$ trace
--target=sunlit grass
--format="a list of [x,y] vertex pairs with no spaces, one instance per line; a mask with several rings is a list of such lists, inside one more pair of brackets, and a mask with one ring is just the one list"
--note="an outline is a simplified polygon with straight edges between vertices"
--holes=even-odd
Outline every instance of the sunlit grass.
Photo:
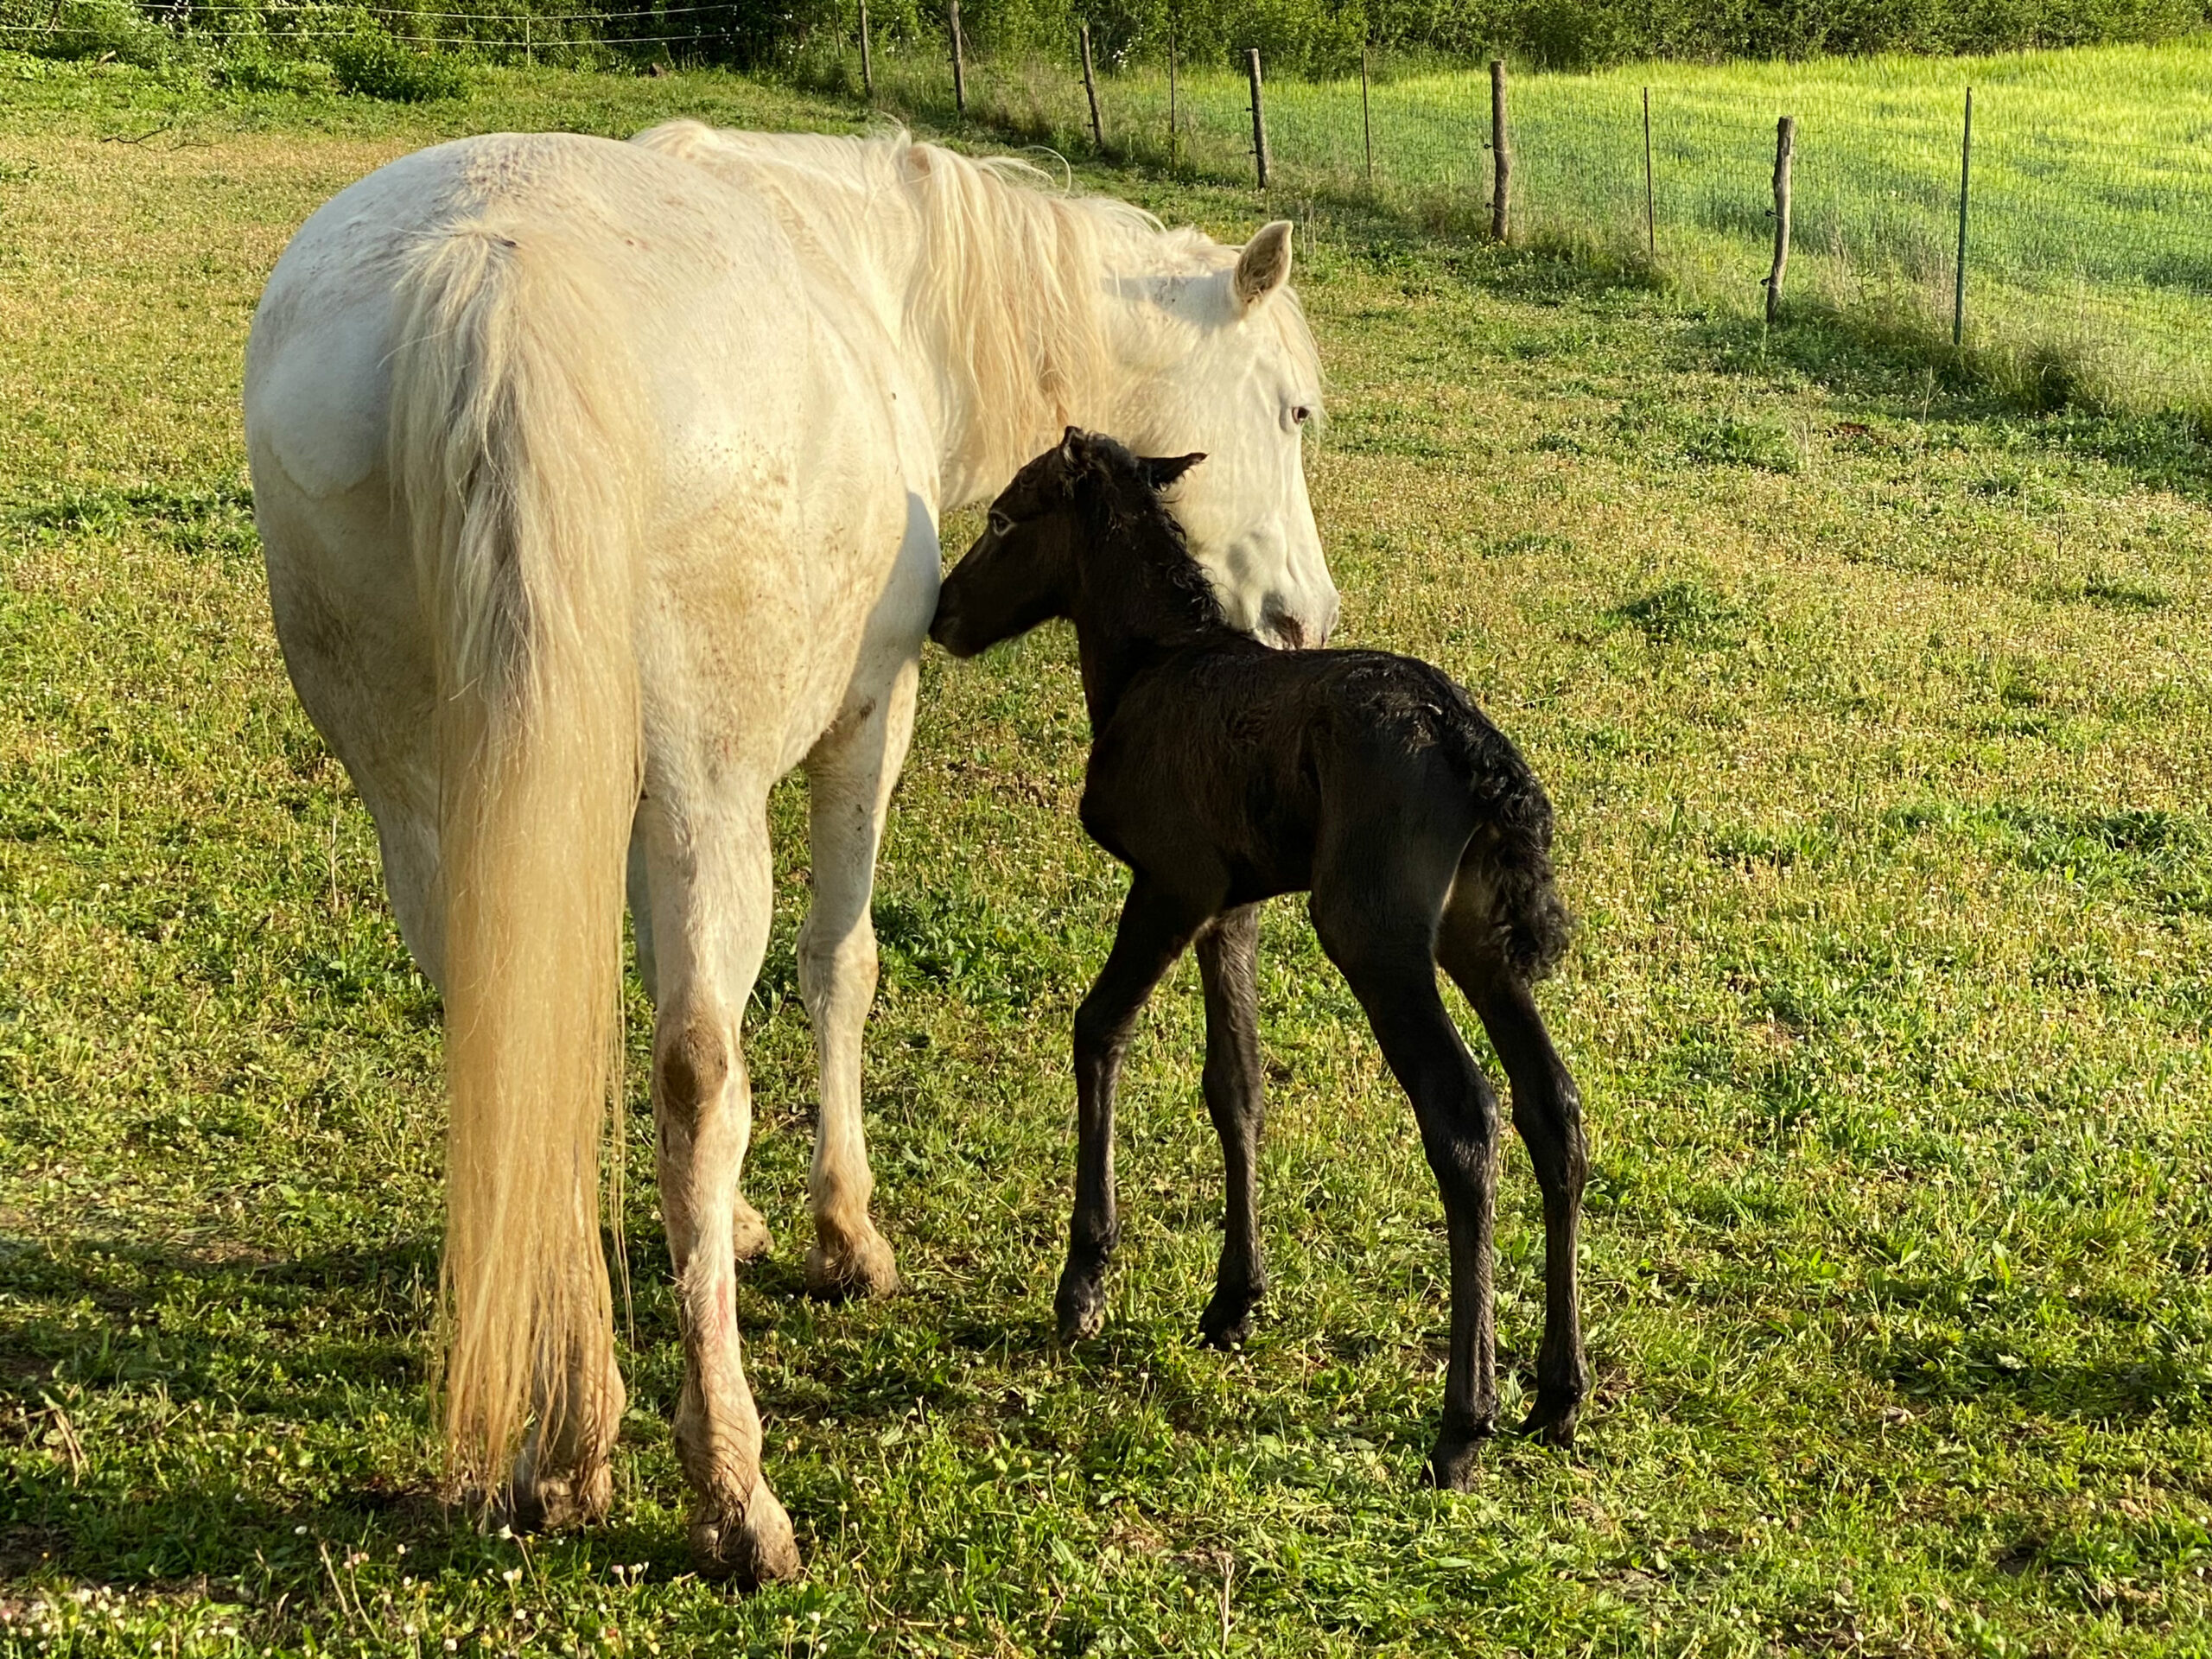
[[[611,1525],[527,1544],[477,1535],[429,1499],[435,1451],[423,1397],[440,1213],[437,1008],[391,927],[367,821],[289,694],[269,627],[236,423],[239,348],[261,276],[294,225],[340,184],[410,146],[489,124],[632,126],[689,108],[760,123],[849,126],[851,112],[724,79],[489,75],[482,102],[397,111],[346,99],[240,99],[107,69],[55,74],[0,111],[0,1652],[53,1653],[1176,1654],[2192,1652],[2212,1619],[2212,462],[2180,423],[2020,414],[1814,319],[1772,334],[1535,255],[1427,237],[1401,215],[1301,207],[1300,282],[1332,382],[1311,480],[1352,642],[1421,653],[1468,682],[1551,785],[1580,943],[1544,1000],[1587,1098],[1595,1148],[1585,1280],[1598,1398],[1574,1455],[1501,1442],[1467,1497],[1421,1491],[1446,1330],[1441,1218],[1408,1111],[1295,903],[1270,907],[1261,985],[1272,1097],[1264,1209],[1276,1287],[1241,1356],[1192,1345],[1217,1241],[1218,1156],[1198,1099],[1200,1013],[1187,968],[1158,999],[1125,1095],[1125,1243],[1106,1337],[1067,1354],[1049,1336],[1071,1169],[1066,1022],[1109,938],[1121,877],[1072,823],[1084,729],[1068,638],[1055,632],[965,665],[926,658],[922,723],[881,863],[885,985],[868,1033],[869,1119],[881,1216],[909,1284],[894,1302],[830,1310],[798,1295],[812,1074],[791,947],[806,882],[796,788],[778,795],[779,918],[747,1034],[762,1122],[747,1183],[779,1240],[741,1301],[776,1479],[808,1551],[807,1581],[743,1600],[689,1578],[668,1418],[680,1365],[635,1065],[626,1223],[637,1297],[623,1342],[632,1393]],[[1510,1393],[1522,1387],[1540,1314],[1534,1186],[1516,1149],[1504,1182],[1500,1325]],[[1170,217],[1242,236],[1262,209],[1247,193],[1090,172]]]
[[[1761,309],[1772,243],[1771,183],[1777,117],[1796,118],[1791,298],[1889,328],[1948,342],[1954,310],[1964,92],[1977,96],[1965,337],[1989,373],[2032,400],[2102,399],[2126,407],[2212,412],[2212,37],[2176,42],[1956,59],[1906,57],[1718,65],[1650,64],[1585,74],[1515,74],[1510,87],[1516,233],[1631,266],[1649,262],[1684,299],[1741,315]],[[1270,82],[1265,93],[1274,187],[1285,199],[1371,197],[1469,228],[1485,224],[1491,182],[1489,79],[1482,73],[1381,64],[1363,107],[1359,82]],[[1254,178],[1247,79],[1211,67],[1179,74],[1172,156],[1166,73],[1148,64],[1106,78],[1101,86],[1109,149],[1222,181]],[[1090,147],[1080,80],[1065,64],[984,62],[969,77],[973,112],[1080,153]],[[882,102],[941,116],[949,104],[949,67],[939,57],[908,54],[878,58]],[[1651,95],[1652,188],[1647,202],[1642,108]]]

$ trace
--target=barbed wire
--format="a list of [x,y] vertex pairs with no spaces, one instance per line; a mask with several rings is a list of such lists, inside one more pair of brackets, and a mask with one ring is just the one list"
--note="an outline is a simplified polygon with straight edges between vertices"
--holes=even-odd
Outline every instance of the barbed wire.
[[[638,19],[660,21],[680,16],[729,11],[730,4],[692,4],[619,10],[589,10],[555,14],[496,11],[416,10],[400,7],[334,5],[327,7],[293,6],[267,16],[272,21],[293,27],[320,23],[321,20],[298,15],[312,10],[336,14],[359,12],[383,18],[448,20],[486,23],[601,26],[607,23]],[[216,39],[238,38],[265,31],[211,29],[193,22],[188,17],[138,10],[139,20],[150,26]],[[60,35],[80,32],[79,28],[56,19],[44,23],[0,23],[0,33]],[[478,37],[416,36],[425,41],[449,39],[467,43]],[[330,27],[322,32],[346,33],[343,28]]]
[[[541,38],[533,42],[537,50],[550,51],[564,47],[613,46],[697,42],[702,35],[696,32],[645,35],[626,35],[582,40]],[[512,39],[488,39],[484,36],[409,35],[407,43],[473,47],[492,45],[521,46],[526,43],[518,36]],[[266,32],[255,30],[219,31],[196,29],[191,32],[193,38],[212,41],[269,38]],[[322,29],[316,31],[322,37],[348,38],[386,32],[378,28],[354,26]],[[45,34],[57,35],[71,32],[65,29],[39,26],[0,24],[0,34],[16,35]]]

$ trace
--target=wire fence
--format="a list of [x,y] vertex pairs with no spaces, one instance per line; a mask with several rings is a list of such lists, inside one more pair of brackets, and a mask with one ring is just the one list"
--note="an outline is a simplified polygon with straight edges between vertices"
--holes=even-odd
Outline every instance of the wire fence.
[[[1777,122],[1794,117],[1789,249],[1781,315],[1815,308],[1936,344],[1956,340],[1988,372],[2046,403],[2083,397],[2124,408],[2212,413],[2212,36],[2169,44],[2018,54],[1975,60],[1898,57],[1793,64],[1658,65],[1591,74],[1514,74],[1506,82],[1510,237],[1621,264],[1653,266],[1690,303],[1753,315],[1762,313],[1774,255]],[[1364,75],[1319,82],[1259,76],[1270,195],[1360,202],[1413,215],[1432,228],[1486,235],[1494,218],[1493,87],[1487,70],[1374,63]],[[974,118],[1068,152],[1105,151],[1195,178],[1258,185],[1251,74],[1164,60],[1096,77],[1097,136],[1078,58],[966,62],[965,111],[953,111],[948,50],[872,53],[873,102],[889,111],[931,120]],[[814,78],[865,97],[855,44],[824,49]]]
[[352,39],[388,40],[407,48],[585,69],[603,67],[649,47],[673,58],[727,54],[741,42],[750,19],[732,0],[648,7],[569,7],[558,10],[493,3],[467,10],[346,3],[342,0],[174,0],[139,5],[131,0],[0,0],[0,48],[67,56],[96,56],[105,48],[129,60],[137,46],[157,56],[170,50],[223,52],[248,44],[311,53],[320,42]]
[[[956,3],[945,5],[946,33],[864,43],[865,0],[855,0],[849,28],[815,32],[791,67],[804,83],[934,125],[970,122],[1070,154],[1099,151],[1195,179],[1249,183],[1284,203],[1326,199],[1411,216],[1433,231],[1482,237],[1504,224],[1512,239],[1656,272],[1689,304],[1758,315],[1774,264],[1777,120],[1794,117],[1789,261],[1779,315],[1815,308],[1936,344],[1954,339],[1991,373],[2049,403],[2084,397],[2127,409],[2182,410],[2212,423],[2212,35],[2165,44],[2023,53],[1974,60],[1904,57],[1700,66],[1657,64],[1595,73],[1510,76],[1503,126],[1511,164],[1503,222],[1497,214],[1494,86],[1485,68],[1370,60],[1361,73],[1328,81],[1271,77],[1255,54],[1241,67],[1179,60],[1171,30],[1151,60],[1085,67],[1077,41],[1063,55],[980,56],[963,48],[955,79]],[[220,51],[260,45],[294,53],[365,35],[501,58],[591,67],[624,59],[712,55],[745,22],[729,2],[639,7],[332,5],[317,0],[169,0],[149,10],[119,0],[0,0],[0,48],[97,48],[102,29],[136,29]]]

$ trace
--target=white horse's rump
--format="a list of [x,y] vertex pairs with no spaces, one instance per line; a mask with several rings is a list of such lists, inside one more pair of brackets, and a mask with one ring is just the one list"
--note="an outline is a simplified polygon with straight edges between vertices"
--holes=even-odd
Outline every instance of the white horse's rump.
[[810,776],[813,897],[798,956],[822,1072],[809,1281],[822,1288],[880,1293],[896,1283],[890,1252],[869,1219],[859,1045],[877,968],[868,899],[884,807],[912,729],[917,653],[935,605],[939,510],[987,496],[1069,423],[1111,431],[1153,452],[1210,451],[1179,507],[1234,618],[1290,641],[1324,638],[1336,613],[1299,465],[1300,424],[1318,404],[1318,366],[1287,282],[1289,227],[1271,225],[1239,254],[1109,201],[1052,196],[1011,168],[908,143],[722,134],[684,122],[624,144],[569,136],[468,139],[400,160],[334,198],[294,238],[265,290],[248,349],[246,427],[277,629],[297,690],[371,808],[402,933],[446,999],[449,1083],[447,1429],[455,1475],[484,1485],[519,1444],[510,1498],[521,1518],[558,1521],[601,1511],[621,1400],[597,1227],[598,1133],[615,1067],[618,944],[625,877],[657,1016],[652,1084],[663,1206],[681,1291],[687,1363],[675,1435],[696,1497],[693,1541],[709,1561],[752,1576],[795,1568],[789,1525],[760,1471],[760,1424],[739,1363],[734,1259],[767,1243],[736,1186],[751,1122],[739,1020],[763,956],[772,910],[766,795],[794,765]]

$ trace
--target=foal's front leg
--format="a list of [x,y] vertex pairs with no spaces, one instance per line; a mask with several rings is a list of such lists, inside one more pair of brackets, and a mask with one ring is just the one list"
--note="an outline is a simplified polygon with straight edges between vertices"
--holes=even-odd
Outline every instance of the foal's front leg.
[[1264,1084],[1258,1041],[1255,977],[1259,906],[1250,906],[1227,912],[1200,933],[1196,944],[1205,999],[1208,1038],[1203,1092],[1221,1144],[1225,1173],[1224,1236],[1215,1290],[1200,1321],[1200,1339],[1211,1345],[1228,1348],[1243,1343],[1249,1332],[1250,1313],[1266,1291],[1267,1280],[1257,1224],[1257,1154],[1264,1116]]
[[1119,1232],[1115,1190],[1113,1133],[1115,1092],[1120,1067],[1137,1015],[1158,982],[1181,953],[1204,920],[1140,875],[1132,886],[1107,963],[1075,1017],[1073,1050],[1078,1101],[1078,1153],[1076,1201],[1071,1223],[1069,1251],[1054,1302],[1058,1333],[1065,1343],[1095,1334],[1104,1320],[1103,1275]]

